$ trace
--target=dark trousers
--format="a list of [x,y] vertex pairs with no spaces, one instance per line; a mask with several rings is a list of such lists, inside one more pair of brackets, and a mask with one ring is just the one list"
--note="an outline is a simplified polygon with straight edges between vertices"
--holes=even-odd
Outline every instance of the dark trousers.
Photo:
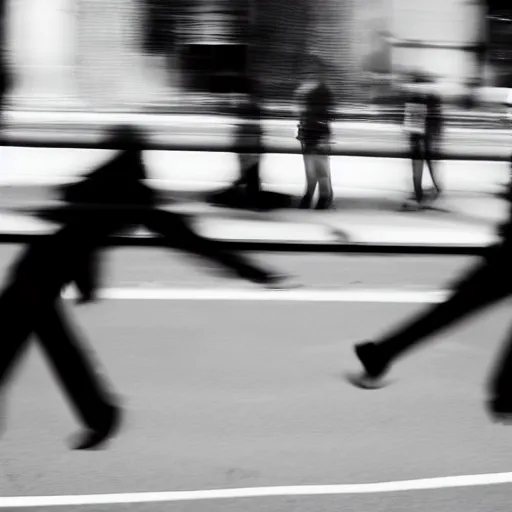
[[[431,308],[381,339],[379,343],[379,351],[386,362],[391,363],[407,351],[416,347],[429,336],[474,313],[479,310],[507,297],[512,293],[512,279],[510,275],[510,261],[512,257],[512,241],[507,241],[502,245],[493,247],[488,257],[466,276],[457,283],[454,292],[448,300]],[[490,384],[490,393],[496,394],[512,393],[512,335],[505,348],[497,366]]]
[[310,208],[317,185],[319,189],[319,198],[316,209],[327,209],[332,205],[333,199],[333,195],[330,166],[329,161],[329,143],[327,139],[312,143],[301,143],[306,175],[306,189],[299,208],[306,209]]
[[[83,349],[64,313],[60,299],[45,291],[38,283],[22,282],[14,278],[13,284],[0,296],[0,318],[2,322],[2,343],[0,343],[0,387],[5,386],[16,364],[22,356],[32,332],[37,336],[53,371],[84,424],[92,429],[102,429],[114,402],[107,392],[106,383],[96,371],[92,356]],[[195,233],[189,226],[184,217],[168,212],[156,210],[145,211],[139,220],[151,230],[163,236],[167,245],[210,258],[241,276],[255,282],[264,283],[269,281],[273,275],[241,256],[222,250],[213,242]]]
[[424,163],[427,163],[433,183],[438,193],[442,191],[441,185],[438,180],[436,167],[434,163],[438,158],[436,146],[440,136],[428,133],[424,134],[410,134],[410,145],[412,165],[413,175],[413,183],[416,201],[421,204],[424,196],[422,184]]
[[148,229],[162,236],[165,244],[173,248],[183,250],[209,259],[217,263],[226,269],[233,271],[241,277],[257,283],[267,283],[273,277],[271,273],[252,262],[247,258],[234,252],[222,250],[215,242],[199,235],[189,226],[186,217],[175,213],[159,210],[153,210],[145,215],[144,223]]
[[243,189],[243,198],[246,202],[248,206],[255,206],[258,202],[260,198],[261,187],[260,168],[260,163],[261,159],[259,154],[239,154],[240,176],[234,185],[238,190]]
[[89,428],[101,428],[104,423],[105,413],[111,402],[101,377],[96,373],[92,359],[82,347],[64,313],[60,299],[46,301],[23,293],[14,287],[5,292],[0,298],[0,316],[2,320],[2,342],[0,346],[0,386],[4,387],[27,346],[30,335],[35,334],[38,338],[44,353],[51,365],[54,373],[82,421]]

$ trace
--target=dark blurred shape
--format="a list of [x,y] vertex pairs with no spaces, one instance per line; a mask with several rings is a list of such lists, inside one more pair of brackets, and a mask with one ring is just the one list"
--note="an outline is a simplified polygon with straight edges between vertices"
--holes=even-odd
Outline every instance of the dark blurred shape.
[[509,88],[512,82],[511,76],[512,64],[512,3],[506,0],[481,0],[482,10],[484,19],[480,26],[480,30],[476,46],[476,57],[478,70],[477,76],[481,84],[483,83],[485,72],[485,68],[489,66],[492,71],[492,85],[496,87],[504,87]]
[[334,117],[335,99],[328,82],[327,69],[322,59],[317,54],[309,54],[306,60],[305,77],[296,94],[297,105],[300,112],[297,138],[301,143],[306,175],[306,189],[299,208],[310,209],[317,185],[319,189],[319,199],[315,209],[328,209],[332,207],[333,201],[333,194],[329,159],[331,139],[331,123]]
[[291,197],[283,194],[262,190],[260,173],[261,157],[263,150],[263,134],[262,120],[263,116],[259,85],[257,80],[245,77],[242,88],[243,93],[236,103],[235,112],[239,121],[236,128],[234,146],[233,150],[237,153],[239,166],[239,177],[226,189],[207,195],[207,201],[216,205],[234,208],[262,210],[270,210],[290,207],[292,203]]
[[409,138],[413,183],[416,205],[405,203],[404,208],[423,207],[425,196],[422,185],[424,164],[428,166],[434,187],[434,198],[438,198],[442,192],[442,187],[437,174],[437,163],[440,153],[440,147],[443,131],[443,112],[441,95],[436,91],[434,79],[426,73],[420,70],[415,70],[410,74],[411,89],[405,93],[404,117],[404,127]]
[[283,289],[299,286],[290,277],[273,272],[253,262],[245,256],[219,247],[214,241],[199,235],[192,229],[186,217],[178,214],[155,209],[149,212],[145,218],[144,225],[151,231],[160,235],[165,246],[180,250],[206,258],[215,263],[225,270],[251,282],[275,289]]
[[21,357],[31,334],[37,335],[59,382],[79,416],[86,429],[73,446],[77,449],[92,449],[104,445],[119,429],[121,421],[121,408],[118,402],[107,390],[107,385],[96,370],[96,363],[89,357],[65,316],[61,301],[61,292],[65,286],[74,283],[79,291],[79,303],[95,301],[99,283],[100,261],[98,251],[107,243],[107,239],[120,230],[136,226],[144,226],[160,235],[165,245],[206,257],[240,276],[253,282],[276,288],[285,287],[287,278],[260,267],[245,257],[221,249],[212,241],[200,236],[192,230],[186,217],[178,214],[157,210],[152,190],[141,182],[147,178],[141,152],[144,146],[143,136],[131,127],[117,127],[111,135],[111,143],[121,151],[113,159],[86,175],[82,181],[61,190],[67,204],[60,208],[62,227],[53,234],[41,238],[27,247],[10,270],[7,285],[0,297],[3,337],[0,347],[0,385],[5,386],[12,369]]
[[179,17],[186,6],[179,0],[174,0],[170,2],[167,0],[146,0],[141,3],[145,16],[144,48],[153,54],[161,54],[168,55],[174,51],[177,40],[177,27],[179,23]]
[[[361,375],[349,380],[357,386],[369,389],[381,387],[384,378],[397,360],[433,336],[486,308],[512,295],[512,281],[509,270],[512,251],[512,184],[508,184],[509,216],[507,222],[498,229],[502,240],[490,249],[481,263],[461,278],[452,286],[453,292],[445,302],[435,305],[387,333],[375,341],[360,343],[355,346],[356,354],[364,370]],[[512,418],[512,331],[508,336],[494,367],[487,386],[486,409],[495,420],[511,422]]]
[[184,45],[181,54],[182,66],[187,71],[189,89],[193,91],[209,92],[215,94],[244,93],[246,85],[246,75],[248,71],[248,48],[246,44],[239,43],[233,44],[216,44],[194,43]]
[[96,371],[95,364],[89,357],[65,316],[60,297],[64,286],[74,283],[80,294],[79,302],[90,302],[96,299],[100,263],[97,251],[105,244],[110,236],[121,230],[141,222],[144,218],[142,213],[154,207],[153,192],[141,182],[146,176],[140,152],[144,142],[142,136],[129,127],[120,127],[111,134],[112,141],[120,150],[120,154],[88,175],[80,182],[62,190],[66,205],[58,209],[59,221],[64,225],[53,234],[38,240],[27,247],[10,271],[7,286],[0,297],[0,309],[3,314],[3,341],[0,345],[0,384],[5,385],[10,371],[22,355],[31,332],[37,335],[58,379],[86,429],[74,446],[77,449],[92,449],[103,445],[119,428],[121,411],[116,399],[108,392],[106,384]]
[[65,203],[61,206],[42,210],[38,212],[39,217],[56,222],[65,223],[72,221],[78,221],[85,215],[86,217],[108,215],[111,219],[115,216],[125,216],[122,224],[126,224],[132,216],[134,224],[138,222],[136,215],[139,210],[155,207],[157,203],[157,194],[145,184],[147,177],[145,168],[142,158],[142,151],[145,146],[145,140],[142,132],[129,126],[119,126],[111,130],[107,139],[110,147],[116,148],[118,152],[109,160],[86,175],[78,182],[56,188],[59,198]]

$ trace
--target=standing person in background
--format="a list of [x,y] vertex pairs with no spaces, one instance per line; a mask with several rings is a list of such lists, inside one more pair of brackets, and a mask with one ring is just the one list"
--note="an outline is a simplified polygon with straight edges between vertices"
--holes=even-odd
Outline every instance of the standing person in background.
[[319,198],[316,209],[328,209],[332,207],[333,195],[330,166],[329,161],[331,130],[330,124],[334,115],[334,99],[326,79],[324,65],[319,57],[312,56],[310,66],[304,81],[300,86],[296,94],[296,104],[298,109],[299,123],[297,138],[301,143],[306,175],[306,189],[305,194],[300,204],[300,208],[306,209],[310,208],[317,184],[319,188]]
[[438,159],[439,145],[442,135],[443,122],[441,98],[435,91],[427,88],[429,80],[418,73],[413,74],[413,90],[407,94],[404,112],[404,129],[409,139],[411,155],[415,204],[406,202],[403,207],[408,209],[413,208],[420,208],[424,206],[424,193],[422,184],[424,163],[427,162],[434,188],[433,199],[437,199],[441,193],[442,189],[438,179],[435,161]]

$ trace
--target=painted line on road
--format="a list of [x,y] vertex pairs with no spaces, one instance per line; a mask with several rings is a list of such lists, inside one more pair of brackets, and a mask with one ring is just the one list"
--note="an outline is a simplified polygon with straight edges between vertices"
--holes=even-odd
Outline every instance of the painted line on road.
[[25,508],[49,506],[72,506],[145,503],[251,498],[297,496],[315,496],[386,493],[425,490],[434,490],[454,488],[508,484],[512,483],[512,472],[501,473],[457,476],[362,484],[283,486],[244,488],[206,490],[104,494],[49,496],[34,496],[0,497],[0,508]]
[[[407,303],[430,304],[445,302],[449,291],[415,291],[384,289],[348,290],[329,290],[307,289],[281,290],[221,288],[121,288],[101,288],[97,295],[99,299],[112,300],[158,300],[181,301],[261,301],[306,302],[336,302],[393,303]],[[75,288],[68,288],[63,294],[63,298],[72,299],[78,297]]]

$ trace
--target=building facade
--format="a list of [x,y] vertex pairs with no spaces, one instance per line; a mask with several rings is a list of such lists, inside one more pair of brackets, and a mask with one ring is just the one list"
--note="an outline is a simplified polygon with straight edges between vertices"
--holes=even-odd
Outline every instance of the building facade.
[[14,108],[65,108],[113,110],[144,110],[152,106],[163,106],[181,101],[185,93],[229,92],[237,77],[246,73],[257,78],[264,96],[270,100],[281,102],[289,101],[298,82],[307,54],[313,52],[323,57],[335,95],[340,103],[363,103],[367,101],[369,75],[394,73],[403,69],[420,67],[447,82],[462,82],[472,74],[473,56],[461,48],[475,43],[482,21],[481,0],[329,0],[296,0],[292,3],[273,0],[62,0],[4,0],[6,4],[5,29],[7,55],[15,74],[15,86],[10,97]]

